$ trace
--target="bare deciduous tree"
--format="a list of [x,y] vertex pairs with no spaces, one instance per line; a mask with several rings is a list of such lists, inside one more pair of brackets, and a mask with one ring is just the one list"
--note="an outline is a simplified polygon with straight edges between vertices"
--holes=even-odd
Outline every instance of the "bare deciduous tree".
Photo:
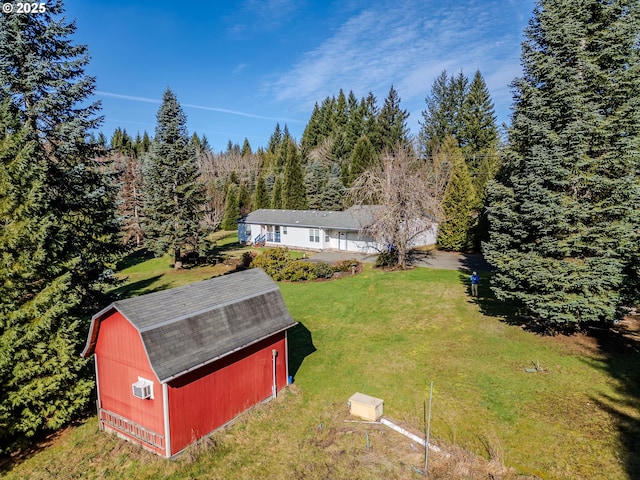
[[368,169],[355,180],[350,191],[351,199],[356,206],[377,205],[372,211],[372,221],[364,227],[363,232],[370,235],[381,245],[395,248],[398,255],[398,267],[405,269],[407,264],[407,253],[413,241],[434,227],[435,223],[442,217],[442,202],[450,171],[447,162],[437,158],[426,160],[417,158],[411,146],[398,146],[395,151],[383,154],[381,161]]
[[235,176],[238,182],[248,185],[252,185],[260,172],[262,161],[258,154],[243,155],[238,151],[233,151],[216,154],[207,149],[199,151],[197,155],[201,181],[206,186],[207,204],[207,210],[205,214],[205,220],[209,227],[215,230],[221,223],[224,215],[226,196],[225,188],[229,180]]

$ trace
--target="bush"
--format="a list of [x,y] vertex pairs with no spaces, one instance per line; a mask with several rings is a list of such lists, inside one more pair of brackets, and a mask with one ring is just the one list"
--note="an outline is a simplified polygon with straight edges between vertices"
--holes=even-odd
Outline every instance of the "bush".
[[325,262],[320,262],[315,264],[313,270],[316,278],[331,278],[336,270],[329,264]]
[[359,262],[355,259],[350,259],[348,260],[344,260],[336,262],[334,269],[335,271],[342,272],[351,272],[353,268],[358,266]]
[[247,251],[242,254],[241,264],[239,265],[244,269],[250,268],[251,265],[253,261],[256,257],[256,254],[252,252]]
[[281,273],[291,260],[287,248],[274,248],[266,251],[256,257],[251,263],[251,267],[261,268],[270,276],[275,280],[280,280]]
[[396,249],[390,249],[386,251],[379,253],[376,259],[376,264],[375,262],[376,267],[392,267],[398,265],[398,253]]
[[281,280],[287,280],[292,282],[313,280],[317,278],[314,272],[315,266],[311,263],[297,260],[299,261],[291,261],[281,272],[282,277]]

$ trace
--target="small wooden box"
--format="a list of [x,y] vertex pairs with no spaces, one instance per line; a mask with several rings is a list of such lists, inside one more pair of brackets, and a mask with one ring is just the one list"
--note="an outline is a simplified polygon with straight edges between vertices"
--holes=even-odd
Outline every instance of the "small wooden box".
[[349,398],[350,414],[370,421],[377,421],[383,414],[383,401],[384,400],[360,393],[356,393]]

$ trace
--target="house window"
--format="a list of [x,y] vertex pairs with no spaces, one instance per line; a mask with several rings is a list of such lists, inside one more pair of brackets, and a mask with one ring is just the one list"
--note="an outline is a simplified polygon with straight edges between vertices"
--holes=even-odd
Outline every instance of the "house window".
[[285,235],[287,234],[287,228],[288,227],[284,226],[282,228],[282,234]]
[[142,399],[154,399],[153,390],[153,382],[138,376],[138,381],[132,384],[132,392],[135,397]]
[[310,242],[315,243],[319,243],[320,241],[320,233],[319,229],[315,229],[311,228],[313,229],[309,229],[309,238]]

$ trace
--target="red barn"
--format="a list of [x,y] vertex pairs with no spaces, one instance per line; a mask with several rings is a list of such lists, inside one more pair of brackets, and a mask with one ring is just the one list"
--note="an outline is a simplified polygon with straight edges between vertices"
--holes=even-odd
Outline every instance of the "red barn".
[[186,448],[189,444],[226,424],[238,415],[259,403],[274,397],[277,391],[287,385],[288,371],[287,330],[296,324],[287,309],[277,286],[262,270],[252,269],[185,286],[115,302],[93,316],[83,358],[95,354],[99,422],[102,429],[112,431],[161,455],[170,457]]

